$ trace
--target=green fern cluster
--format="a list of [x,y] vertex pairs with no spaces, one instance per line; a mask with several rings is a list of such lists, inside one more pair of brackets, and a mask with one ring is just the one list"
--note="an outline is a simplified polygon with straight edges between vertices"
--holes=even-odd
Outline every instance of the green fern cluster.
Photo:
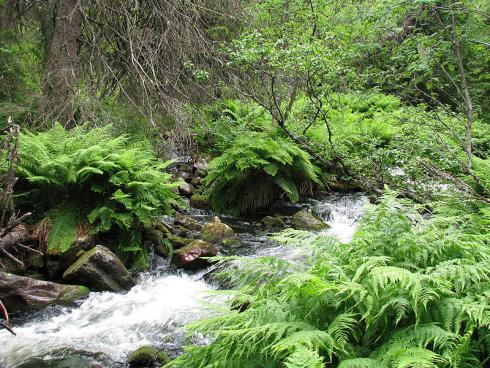
[[173,206],[179,205],[178,197],[172,191],[176,184],[170,184],[170,175],[161,171],[168,163],[160,163],[155,157],[149,144],[145,142],[131,142],[127,136],[112,137],[111,126],[92,129],[83,126],[70,131],[65,130],[60,124],[45,132],[35,134],[27,132],[20,134],[20,163],[18,170],[20,181],[18,187],[19,198],[21,205],[34,209],[38,219],[47,215],[51,224],[48,246],[53,251],[64,252],[74,243],[78,224],[89,223],[93,233],[106,234],[119,240],[119,253],[128,260],[144,262],[145,254],[141,246],[141,230],[144,225],[149,225],[159,216],[172,211]]
[[275,199],[284,196],[293,202],[297,202],[301,194],[311,191],[313,183],[320,183],[316,167],[312,163],[308,154],[292,143],[281,137],[272,137],[264,133],[251,133],[238,139],[219,157],[210,162],[210,172],[205,179],[209,199],[214,209],[219,211],[226,210],[241,213],[252,213],[260,209],[268,208]]
[[270,257],[221,259],[222,270],[220,277],[237,285],[228,311],[210,319],[200,321],[191,326],[191,333],[202,333],[210,338],[210,345],[188,347],[185,354],[168,365],[174,367],[280,368],[284,367],[307,368],[335,367],[344,368],[379,368],[488,367],[490,348],[490,213],[489,209],[460,203],[447,206],[428,220],[423,220],[411,204],[401,202],[388,193],[377,208],[368,211],[353,242],[341,244],[329,237],[291,230],[279,234],[274,238],[288,246],[300,246],[307,260],[304,264],[293,264],[281,259],[274,263]]

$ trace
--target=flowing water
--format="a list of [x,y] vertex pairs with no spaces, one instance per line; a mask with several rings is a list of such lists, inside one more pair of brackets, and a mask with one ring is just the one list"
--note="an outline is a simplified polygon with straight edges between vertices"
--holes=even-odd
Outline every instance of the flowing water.
[[[123,367],[128,353],[143,345],[154,345],[165,349],[171,356],[180,353],[185,342],[184,325],[213,313],[212,309],[205,306],[205,302],[220,302],[209,292],[218,287],[206,281],[206,270],[191,274],[176,270],[161,258],[155,258],[153,271],[139,275],[138,284],[126,293],[93,292],[76,307],[53,307],[29,316],[26,321],[18,321],[15,328],[17,336],[11,336],[5,331],[0,331],[0,367],[11,368],[16,367],[31,368],[54,367],[60,368],[77,367]],[[343,242],[351,241],[355,229],[355,225],[362,214],[362,209],[368,198],[360,194],[330,196],[322,199],[311,199],[301,205],[323,218],[332,227],[324,232],[334,236]],[[232,218],[222,216],[222,220],[234,228],[240,242],[227,248],[226,253],[250,256],[271,255],[284,258],[294,258],[294,249],[279,246],[270,240],[256,221]],[[190,215],[203,223],[213,214],[194,209]],[[195,336],[194,342],[205,343],[204,337]]]

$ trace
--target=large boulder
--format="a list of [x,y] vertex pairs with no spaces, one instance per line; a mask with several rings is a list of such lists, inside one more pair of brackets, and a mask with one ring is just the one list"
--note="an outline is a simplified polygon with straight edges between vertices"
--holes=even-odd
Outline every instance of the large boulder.
[[0,272],[0,300],[2,300],[8,310],[12,313],[38,310],[52,304],[68,304],[87,295],[91,291],[84,286],[59,284],[53,282],[43,281],[27,277],[19,276],[3,272]]
[[214,242],[220,241],[224,239],[229,238],[234,236],[234,232],[229,226],[225,224],[220,221],[219,217],[215,216],[211,221],[204,226],[202,233],[204,240]]
[[330,226],[326,223],[309,212],[305,210],[302,210],[295,213],[292,218],[292,224],[294,228],[302,230],[308,230],[317,231],[329,228]]
[[195,270],[207,267],[209,265],[209,261],[201,257],[211,257],[217,255],[217,249],[211,244],[207,242],[200,240],[195,240],[190,243],[184,247],[179,249],[174,252],[171,259],[172,263],[181,268],[191,270]]
[[65,271],[63,275],[63,279],[69,282],[76,282],[87,286],[94,290],[101,291],[107,290],[112,291],[119,291],[125,289],[129,289],[135,285],[129,272],[117,256],[108,249],[101,245],[97,246],[83,254],[80,258]]

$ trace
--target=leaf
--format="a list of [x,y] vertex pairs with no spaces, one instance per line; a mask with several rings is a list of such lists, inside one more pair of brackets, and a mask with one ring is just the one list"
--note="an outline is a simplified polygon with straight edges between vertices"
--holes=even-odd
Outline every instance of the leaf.
[[48,239],[48,249],[52,252],[58,252],[62,253],[67,251],[72,246],[76,240],[76,235],[79,215],[78,211],[73,203],[65,203],[49,212],[48,217],[51,223],[51,227]]

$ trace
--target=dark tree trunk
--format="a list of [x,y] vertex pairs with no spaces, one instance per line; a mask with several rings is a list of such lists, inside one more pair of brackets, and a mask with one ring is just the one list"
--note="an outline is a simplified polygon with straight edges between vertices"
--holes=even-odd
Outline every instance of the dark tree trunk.
[[44,102],[42,107],[44,111],[44,118],[54,121],[58,121],[64,125],[70,127],[74,126],[74,104],[73,100],[76,77],[77,65],[79,61],[78,48],[78,39],[80,35],[82,22],[81,0],[58,0],[55,20],[53,34],[48,56],[45,77],[45,91]]

